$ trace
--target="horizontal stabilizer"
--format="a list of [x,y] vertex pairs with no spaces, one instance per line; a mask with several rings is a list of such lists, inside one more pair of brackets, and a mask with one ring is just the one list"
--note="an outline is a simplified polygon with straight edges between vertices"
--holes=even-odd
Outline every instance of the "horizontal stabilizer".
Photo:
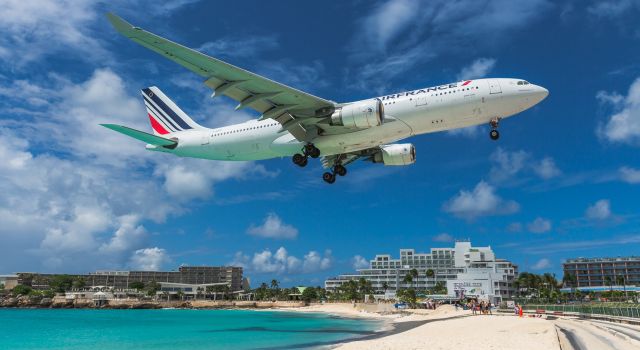
[[134,129],[124,126],[113,124],[100,124],[100,125],[123,134],[152,145],[161,146],[168,148],[174,147],[177,145],[177,141],[176,141],[158,136]]

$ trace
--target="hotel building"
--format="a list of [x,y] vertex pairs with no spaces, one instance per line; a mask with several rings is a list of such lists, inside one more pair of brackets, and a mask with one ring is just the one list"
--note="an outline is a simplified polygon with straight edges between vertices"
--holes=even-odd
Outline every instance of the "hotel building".
[[[219,267],[209,266],[182,266],[176,271],[98,271],[93,273],[68,275],[72,278],[82,278],[87,288],[103,287],[115,290],[130,290],[132,282],[141,282],[145,284],[155,281],[161,285],[162,291],[175,292],[179,290],[186,293],[196,292],[197,288],[217,285],[228,286],[231,292],[243,290],[243,271],[242,267],[223,266]],[[49,289],[49,283],[56,274],[25,273],[17,273],[19,284],[30,286],[35,289]]]
[[566,287],[597,287],[608,286],[607,276],[613,285],[619,285],[616,281],[619,275],[624,277],[626,286],[640,286],[640,256],[631,256],[629,257],[601,258],[582,258],[568,259],[563,265],[564,274],[574,275],[576,279],[576,285]]
[[[394,259],[389,254],[377,255],[371,260],[368,268],[360,269],[354,274],[346,274],[325,280],[325,288],[329,291],[334,291],[349,280],[357,280],[364,278],[371,283],[376,295],[391,298],[395,297],[395,293],[398,289],[414,287],[418,290],[424,290],[435,287],[438,282],[444,283],[447,287],[447,297],[452,299],[463,297],[476,297],[497,302],[514,295],[515,291],[513,284],[518,272],[517,266],[506,260],[496,258],[493,250],[489,247],[472,247],[469,241],[458,241],[453,248],[432,248],[429,253],[418,253],[413,249],[400,249],[400,259]],[[405,276],[413,269],[417,269],[418,277],[410,283],[404,282]],[[433,271],[433,277],[426,276],[429,270]]]

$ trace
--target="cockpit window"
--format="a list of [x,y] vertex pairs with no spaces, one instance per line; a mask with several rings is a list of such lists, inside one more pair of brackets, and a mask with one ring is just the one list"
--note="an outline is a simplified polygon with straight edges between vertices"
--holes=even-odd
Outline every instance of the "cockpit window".
[[518,80],[517,85],[529,85],[530,83],[526,81],[519,81]]

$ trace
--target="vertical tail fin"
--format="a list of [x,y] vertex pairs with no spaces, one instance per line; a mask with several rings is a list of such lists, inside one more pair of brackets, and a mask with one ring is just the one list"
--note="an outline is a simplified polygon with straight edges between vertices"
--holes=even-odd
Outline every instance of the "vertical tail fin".
[[148,88],[142,89],[142,93],[148,116],[155,135],[165,135],[174,132],[193,129],[202,129],[204,128],[196,123],[158,88],[154,86]]

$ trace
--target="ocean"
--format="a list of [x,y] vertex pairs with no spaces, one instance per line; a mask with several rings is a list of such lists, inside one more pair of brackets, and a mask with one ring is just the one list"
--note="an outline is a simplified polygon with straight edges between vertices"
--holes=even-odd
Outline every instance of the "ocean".
[[167,309],[163,310],[103,310],[81,309],[0,309],[0,349],[24,349],[88,349],[92,350],[115,349],[151,349],[155,350],[170,349],[174,350],[189,349],[278,349],[320,348],[347,339],[371,335],[382,326],[381,321],[341,318],[322,314],[272,311]]

